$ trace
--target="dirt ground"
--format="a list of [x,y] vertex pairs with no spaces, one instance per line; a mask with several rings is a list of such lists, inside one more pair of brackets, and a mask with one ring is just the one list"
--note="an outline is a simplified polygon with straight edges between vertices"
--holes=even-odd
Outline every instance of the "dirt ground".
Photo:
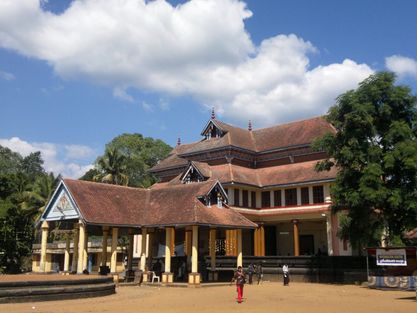
[[396,313],[417,312],[416,292],[371,290],[365,287],[349,285],[333,285],[298,283],[292,283],[290,287],[285,287],[278,283],[265,283],[261,285],[245,286],[244,294],[245,300],[243,304],[236,304],[236,291],[234,286],[223,286],[196,288],[141,287],[133,286],[117,288],[117,294],[99,298],[14,304],[0,304],[0,312],[11,313],[39,312],[48,313],[110,312],[121,313],[136,312],[145,313],[149,312],[166,313],[208,313],[231,312],[248,313],[259,312],[263,313],[276,312],[296,313],[300,312],[319,313],[358,313],[383,312]]

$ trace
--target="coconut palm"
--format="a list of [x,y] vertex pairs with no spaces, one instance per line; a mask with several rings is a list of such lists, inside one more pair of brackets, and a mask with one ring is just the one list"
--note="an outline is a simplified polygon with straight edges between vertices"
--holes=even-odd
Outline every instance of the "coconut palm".
[[100,173],[94,176],[94,180],[99,181],[106,183],[120,185],[128,185],[129,180],[126,171],[126,158],[124,155],[120,154],[118,150],[113,148],[108,148],[105,152],[104,156],[98,159],[97,163],[98,167]]

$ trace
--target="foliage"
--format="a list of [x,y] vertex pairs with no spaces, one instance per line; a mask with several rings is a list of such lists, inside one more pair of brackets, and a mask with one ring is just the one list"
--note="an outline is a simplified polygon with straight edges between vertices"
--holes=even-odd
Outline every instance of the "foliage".
[[49,200],[57,183],[57,180],[52,173],[48,174],[43,170],[43,160],[38,152],[32,153],[26,157],[0,146],[0,184],[0,270],[9,273],[14,273],[26,270],[25,261],[30,254],[32,245],[34,229],[34,223],[38,219],[46,204]]
[[315,149],[326,151],[328,159],[318,164],[317,170],[328,170],[334,166],[338,169],[337,179],[331,189],[334,212],[347,210],[347,218],[342,235],[349,238],[353,247],[359,247],[373,243],[382,232],[386,234],[388,243],[396,236],[401,236],[406,229],[417,227],[417,119],[416,107],[417,100],[408,87],[394,85],[395,77],[392,73],[381,72],[371,76],[362,82],[357,89],[346,92],[337,98],[337,104],[329,109],[327,118],[337,131],[335,135],[328,134],[316,141],[313,145]]
[[92,180],[91,177],[106,182],[120,184],[128,184],[129,186],[144,187],[148,187],[156,181],[155,177],[147,171],[167,156],[172,148],[160,140],[141,136],[143,135],[135,133],[133,134],[123,134],[116,137],[106,145],[106,149],[104,155],[99,157],[96,162],[95,168],[87,172],[81,179]]

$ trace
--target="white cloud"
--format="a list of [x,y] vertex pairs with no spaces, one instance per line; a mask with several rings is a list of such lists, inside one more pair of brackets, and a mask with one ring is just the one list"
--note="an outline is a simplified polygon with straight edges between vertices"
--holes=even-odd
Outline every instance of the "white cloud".
[[26,156],[33,152],[40,151],[42,158],[44,161],[44,167],[47,172],[54,172],[55,175],[61,174],[65,177],[72,178],[78,178],[94,166],[91,164],[81,164],[73,160],[78,159],[85,159],[94,155],[94,150],[86,146],[78,145],[61,145],[50,143],[44,143],[28,142],[17,137],[8,138],[0,138],[0,145],[19,153],[23,156]]
[[0,79],[7,80],[5,81],[10,81],[15,79],[15,76],[11,73],[4,71],[0,70]]
[[92,0],[74,1],[67,10],[58,15],[43,11],[37,0],[1,0],[0,5],[0,47],[12,49],[22,54],[47,61],[62,78],[83,79],[112,87],[114,96],[130,102],[135,100],[125,91],[129,88],[154,91],[170,96],[183,95],[192,96],[208,107],[215,106],[218,112],[230,117],[243,120],[252,119],[257,126],[324,113],[334,102],[335,97],[347,89],[356,87],[357,83],[373,72],[370,67],[347,59],[338,63],[309,68],[309,54],[319,50],[310,43],[294,35],[280,35],[263,40],[258,47],[254,44],[245,28],[244,21],[252,15],[243,2],[234,0],[192,0],[184,4],[174,7],[165,1],[121,0]]
[[400,77],[410,76],[411,77],[417,78],[417,60],[407,57],[399,55],[392,55],[392,56],[385,58],[385,65],[387,69],[395,73]]
[[66,155],[67,158],[72,159],[84,159],[93,156],[96,152],[91,148],[87,146],[81,145],[65,145]]

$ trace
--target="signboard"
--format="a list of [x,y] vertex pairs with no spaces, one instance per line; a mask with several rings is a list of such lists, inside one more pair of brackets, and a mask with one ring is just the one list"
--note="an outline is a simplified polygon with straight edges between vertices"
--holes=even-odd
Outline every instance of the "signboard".
[[376,249],[376,261],[378,266],[407,266],[406,250],[404,249]]

